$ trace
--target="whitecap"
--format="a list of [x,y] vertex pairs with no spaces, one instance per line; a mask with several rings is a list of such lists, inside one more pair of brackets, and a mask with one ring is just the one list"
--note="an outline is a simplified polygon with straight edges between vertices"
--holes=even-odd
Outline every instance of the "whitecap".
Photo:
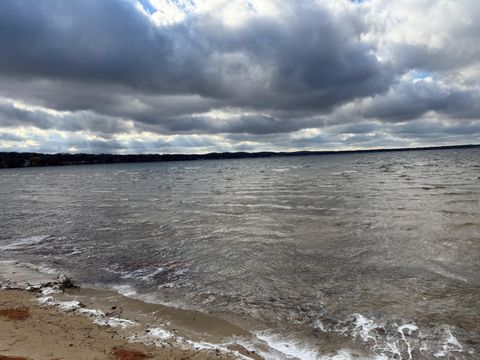
[[414,333],[413,332],[418,330],[417,326],[413,324],[406,324],[398,327],[398,332],[399,332],[402,339],[405,343],[407,348],[407,353],[410,360],[412,359],[412,351],[410,343],[407,340],[405,335],[410,336]]
[[15,240],[11,243],[4,245],[0,246],[1,251],[2,250],[18,250],[22,248],[36,245],[48,238],[48,236],[42,235],[35,235],[37,236],[33,236],[21,238]]
[[257,333],[255,334],[257,338],[263,341],[273,350],[272,354],[261,354],[268,358],[274,359],[283,358],[292,358],[306,360],[315,360],[319,359],[319,355],[317,351],[309,348],[306,345],[298,344],[288,339],[282,338],[280,336],[263,332],[264,333]]
[[442,343],[442,350],[438,351],[433,355],[438,358],[447,356],[448,355],[452,352],[463,352],[463,346],[458,340],[452,333],[450,329],[446,329]]
[[361,314],[354,314],[355,318],[355,324],[354,322],[355,327],[353,331],[354,337],[360,336],[364,342],[368,342],[371,338],[376,344],[377,341],[375,336],[371,334],[372,331],[379,328],[383,328],[383,324],[379,323],[372,319],[367,318]]

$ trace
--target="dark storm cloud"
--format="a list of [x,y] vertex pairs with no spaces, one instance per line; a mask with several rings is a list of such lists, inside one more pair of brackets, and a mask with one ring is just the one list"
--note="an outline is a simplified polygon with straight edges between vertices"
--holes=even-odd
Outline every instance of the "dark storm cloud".
[[[67,132],[70,140],[61,137],[51,140],[67,147],[88,151],[145,152],[205,149],[265,149],[361,146],[379,146],[426,138],[422,126],[431,126],[437,139],[466,136],[476,131],[480,115],[479,66],[480,10],[476,1],[470,0],[453,4],[403,1],[286,1],[272,3],[279,13],[275,17],[255,12],[232,26],[216,11],[188,13],[183,19],[160,25],[155,20],[158,13],[151,1],[119,0],[40,0],[29,2],[3,0],[0,6],[0,130],[30,126],[41,130]],[[316,136],[295,134],[305,129],[321,129]],[[182,135],[174,140],[152,139],[151,132],[160,136]],[[434,115],[446,124],[438,126],[424,119]],[[434,14],[428,24],[424,23],[424,13]],[[48,139],[47,134],[35,139],[40,144]]]
[[[216,90],[233,98],[236,104],[254,107],[267,107],[272,106],[290,109],[297,107],[304,109],[327,109],[334,105],[359,96],[366,96],[385,91],[393,79],[392,69],[387,65],[380,63],[371,52],[375,49],[375,44],[359,41],[358,37],[366,28],[366,24],[361,21],[361,13],[355,12],[338,16],[333,16],[325,10],[308,2],[298,4],[294,9],[294,21],[286,23],[272,20],[252,19],[240,29],[227,29],[218,30],[222,25],[217,22],[206,21],[202,31],[215,51],[220,51],[222,55],[214,57],[218,61],[216,70],[221,76],[214,85]],[[270,75],[263,77],[254,71],[260,71]]]
[[418,118],[430,111],[448,115],[457,118],[474,118],[478,119],[480,115],[480,97],[478,92],[474,91],[456,88],[446,85],[442,82],[438,82],[430,78],[426,79],[419,79],[412,81],[405,81],[393,86],[387,94],[377,96],[370,103],[366,105],[362,113],[363,117],[382,119],[380,120],[399,122]]
[[118,133],[129,129],[128,123],[120,119],[100,115],[89,112],[53,114],[44,111],[24,109],[20,108],[9,102],[0,102],[0,127],[9,128],[32,126],[41,129],[54,129],[72,132],[81,131],[89,131],[95,133],[100,133],[104,135]]
[[199,15],[179,24],[166,27],[155,27],[148,18],[134,7],[134,2],[113,0],[97,1],[90,0],[54,1],[41,0],[29,3],[5,0],[0,15],[0,42],[3,52],[0,58],[0,73],[6,77],[79,82],[88,86],[108,84],[133,88],[137,91],[159,94],[194,94],[223,100],[226,105],[257,107],[302,107],[325,110],[338,103],[360,96],[375,94],[386,90],[392,79],[392,72],[379,62],[371,52],[375,45],[359,41],[358,36],[366,26],[354,13],[336,18],[323,9],[308,2],[294,7],[294,18],[300,20],[287,23],[264,19],[252,19],[239,28],[230,28],[208,15]]
[[25,140],[25,138],[17,135],[8,133],[0,132],[0,140],[7,141],[19,142]]
[[23,110],[16,107],[12,103],[4,102],[0,104],[0,127],[16,127],[24,125],[30,125],[42,129],[48,129],[53,127],[53,123],[48,115],[44,113],[38,113],[36,112]]
[[466,122],[460,121],[449,121],[449,122],[422,120],[423,121],[410,122],[393,127],[392,132],[398,135],[404,136],[424,138],[435,138],[442,134],[449,136],[455,136],[468,135],[474,138],[480,138],[480,123],[477,121],[470,121]]
[[233,114],[226,118],[219,118],[214,116],[204,115],[180,117],[164,118],[160,124],[152,125],[141,125],[137,124],[138,128],[151,131],[156,131],[160,130],[164,133],[185,133],[189,134],[194,133],[212,134],[237,133],[256,135],[287,133],[310,127],[314,127],[319,124],[317,120],[309,118],[300,118],[290,117],[286,119],[264,114],[250,114]]
[[131,86],[148,86],[151,79],[157,76],[167,59],[156,55],[169,52],[168,42],[159,32],[153,31],[147,18],[140,16],[134,9],[130,1],[96,1],[92,0],[80,1],[42,0],[31,2],[21,2],[8,0],[1,3],[0,22],[0,41],[3,51],[0,61],[0,71],[5,75],[11,77],[56,79],[67,80],[78,80],[82,82],[125,84]]

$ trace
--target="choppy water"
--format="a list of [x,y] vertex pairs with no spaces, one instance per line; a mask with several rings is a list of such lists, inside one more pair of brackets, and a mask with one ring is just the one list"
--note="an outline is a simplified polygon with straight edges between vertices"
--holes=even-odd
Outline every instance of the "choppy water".
[[345,358],[344,349],[366,348],[370,354],[395,359],[478,359],[480,353],[480,149],[470,149],[233,160],[16,169],[0,171],[0,259],[13,259],[67,272],[83,282],[113,288],[128,295],[187,308],[196,308],[227,319],[250,329],[284,354],[304,358],[316,358],[326,353],[336,352]]

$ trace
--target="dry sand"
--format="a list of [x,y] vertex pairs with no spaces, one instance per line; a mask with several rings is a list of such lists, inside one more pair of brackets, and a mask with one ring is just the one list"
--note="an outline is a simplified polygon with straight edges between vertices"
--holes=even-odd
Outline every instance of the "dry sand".
[[[167,340],[156,346],[152,346],[137,342],[129,342],[122,333],[112,327],[95,325],[87,316],[63,312],[55,308],[42,306],[38,303],[37,294],[23,290],[0,290],[0,360],[28,359],[37,360],[80,360],[107,359],[118,360],[153,359],[234,359],[236,355],[216,350],[196,349],[192,346],[188,348],[172,340]],[[256,354],[249,354],[253,358],[257,358]]]

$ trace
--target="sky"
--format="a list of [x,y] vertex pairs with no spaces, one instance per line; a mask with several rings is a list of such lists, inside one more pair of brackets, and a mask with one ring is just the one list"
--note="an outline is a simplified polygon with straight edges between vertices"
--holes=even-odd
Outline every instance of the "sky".
[[220,151],[276,151],[386,148],[480,143],[480,0],[113,0],[2,0],[0,4],[0,151],[116,153],[202,153]]

